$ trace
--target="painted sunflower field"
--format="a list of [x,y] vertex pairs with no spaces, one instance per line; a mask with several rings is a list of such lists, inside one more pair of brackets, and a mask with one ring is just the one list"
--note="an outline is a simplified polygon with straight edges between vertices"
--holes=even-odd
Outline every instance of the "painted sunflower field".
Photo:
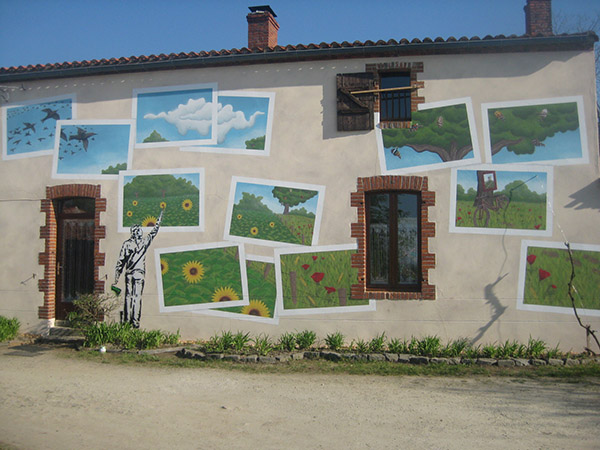
[[123,217],[123,226],[128,227],[137,224],[147,227],[151,227],[155,224],[161,208],[165,208],[162,226],[199,226],[199,211],[198,198],[192,198],[184,196],[131,198],[124,198]]
[[173,306],[203,304],[213,302],[243,300],[243,295],[238,250],[238,246],[221,248],[194,250],[172,253],[165,253],[160,256],[162,284],[163,288],[164,306]]
[[280,255],[281,265],[284,309],[296,309],[367,305],[369,300],[355,300],[350,298],[351,286],[357,283],[358,270],[351,267],[351,256],[356,250],[342,250],[338,251],[286,254]]
[[314,218],[292,214],[284,215],[266,211],[259,211],[242,208],[234,204],[230,230],[230,234],[235,236],[304,245],[311,245],[314,228]]
[[[571,264],[567,249],[560,249],[536,247],[528,247],[526,259],[526,274],[523,300],[525,304],[565,307],[572,308],[568,292],[568,285],[571,274]],[[577,250],[572,250],[575,277],[572,283],[577,291],[573,293],[576,301],[576,307],[587,309],[600,310],[600,252]]]

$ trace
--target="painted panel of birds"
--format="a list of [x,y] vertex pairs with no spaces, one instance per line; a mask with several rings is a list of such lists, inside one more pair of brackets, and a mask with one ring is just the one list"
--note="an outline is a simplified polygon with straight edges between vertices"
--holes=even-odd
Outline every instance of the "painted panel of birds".
[[73,175],[81,174],[88,175],[118,175],[119,170],[126,170],[129,159],[131,124],[101,124],[79,123],[73,120],[71,124],[65,121],[59,124],[59,131],[60,138],[57,152],[54,157],[58,158],[56,165],[56,175],[66,174]]
[[5,147],[7,156],[29,154],[34,157],[36,152],[47,151],[52,151],[55,143],[56,124],[57,120],[68,120],[72,118],[72,98],[66,98],[25,105],[6,108],[6,138]]

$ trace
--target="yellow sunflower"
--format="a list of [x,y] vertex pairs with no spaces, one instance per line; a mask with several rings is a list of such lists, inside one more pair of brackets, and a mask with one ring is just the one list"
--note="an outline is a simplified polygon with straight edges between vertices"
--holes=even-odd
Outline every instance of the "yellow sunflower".
[[262,301],[256,300],[251,300],[248,305],[243,307],[241,311],[242,314],[257,316],[264,317],[270,317],[270,312],[267,306]]
[[127,211],[126,215],[128,216],[126,217],[131,217],[133,216],[133,212],[131,211]]
[[133,206],[137,206],[138,205],[138,201],[137,200],[133,200],[132,203]]
[[250,233],[255,236],[259,233],[259,229],[257,227],[253,227],[250,229]]
[[162,259],[160,260],[161,266],[161,272],[163,275],[167,273],[169,270],[169,265],[167,261]]
[[215,291],[212,297],[212,302],[221,302],[239,300],[239,296],[232,288],[228,287],[221,287]]
[[189,261],[183,265],[182,270],[184,277],[188,283],[194,284],[198,282],[203,279],[205,271],[203,266],[200,262],[196,261]]
[[156,217],[152,216],[147,216],[142,222],[141,226],[144,227],[153,227],[156,225],[157,219]]
[[238,220],[242,219],[243,215],[241,214],[237,214],[237,218]]
[[189,199],[187,199],[183,201],[181,207],[186,211],[192,210],[191,209],[193,205],[192,201]]
[[269,225],[272,229],[273,228],[275,227],[275,223],[274,222],[270,222]]
[[167,203],[163,201],[164,202],[160,202],[160,205],[159,205],[161,209],[165,209],[167,205]]

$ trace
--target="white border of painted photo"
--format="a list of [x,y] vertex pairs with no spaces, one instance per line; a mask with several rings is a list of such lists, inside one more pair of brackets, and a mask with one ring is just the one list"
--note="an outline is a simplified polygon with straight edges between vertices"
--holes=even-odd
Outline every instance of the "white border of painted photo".
[[[478,165],[451,169],[451,176],[449,225],[449,231],[455,233],[501,235],[541,236],[551,236],[553,228],[553,218],[551,205],[553,204],[553,168],[541,166],[505,165]],[[538,209],[544,210],[536,212],[545,214],[545,228],[535,229],[538,224],[533,223],[533,229],[483,227],[471,226],[456,226],[457,220],[466,221],[473,221],[476,211],[474,207],[471,215],[464,211],[460,217],[457,211],[457,190],[459,171],[466,171],[473,172],[476,180],[478,170],[496,172],[496,182],[502,172],[506,173],[506,179],[514,183],[517,172],[524,172],[523,184],[534,186],[538,189],[545,188],[546,200]],[[536,173],[545,175],[545,183],[540,183],[540,180],[536,180]],[[497,190],[501,191],[509,183],[503,183],[502,188],[498,185]],[[477,185],[468,185],[473,190],[477,191]],[[507,206],[511,205],[511,197],[509,193]],[[530,189],[534,194],[541,194],[535,189]]]
[[[245,306],[249,304],[249,297],[245,263],[245,251],[243,245],[229,242],[216,242],[187,246],[183,246],[155,249],[154,253],[155,259],[155,268],[157,280],[157,285],[159,308],[159,312],[182,312],[187,311],[191,312],[200,310],[238,306]],[[161,259],[161,255],[172,253],[182,253],[200,250],[209,250],[230,247],[238,247],[240,282],[242,289],[242,299],[223,302],[214,302],[209,299],[203,299],[202,302],[184,305],[170,306],[165,306],[164,301],[164,293],[162,280]]]
[[[134,120],[134,136],[135,148],[147,148],[202,145],[213,145],[217,143],[217,103],[218,87],[217,83],[203,83],[205,84],[184,85],[133,89],[132,116]],[[154,97],[162,100],[163,106],[159,101],[151,102]],[[147,124],[142,132],[142,124]],[[143,142],[151,138],[150,142]],[[143,136],[137,135],[143,132]],[[137,116],[143,114],[142,118]]]
[[[263,317],[241,313],[225,311],[225,310],[214,309],[199,311],[195,311],[195,313],[223,318],[249,321],[266,324],[277,325],[279,321],[276,305],[276,295],[273,301],[274,301],[274,305],[273,318],[269,317]],[[275,267],[274,258],[255,255],[246,255],[246,261],[255,261],[273,264]],[[253,299],[249,286],[249,291],[250,303]]]
[[[118,179],[118,172],[131,167],[133,154],[133,120],[58,120],[54,145],[52,173],[53,178],[62,179]],[[76,159],[70,163],[68,159]],[[78,172],[78,166],[82,169]],[[102,173],[105,169],[108,173]],[[77,133],[73,134],[75,128]],[[104,133],[99,132],[106,129]],[[121,168],[125,164],[125,169]]]
[[[521,241],[520,263],[517,298],[517,309],[526,311],[545,312],[574,315],[572,306],[553,306],[534,304],[526,304],[524,301],[524,294],[526,279],[526,273],[528,266],[537,263],[540,258],[528,261],[528,251],[529,247],[537,247],[547,249],[559,249],[563,251],[568,250],[564,242],[555,242],[528,240]],[[590,309],[580,308],[577,302],[578,293],[576,291],[578,281],[577,270],[575,266],[575,277],[573,281],[573,294],[576,301],[577,311],[579,315],[600,317],[600,309]],[[571,250],[579,250],[595,252],[600,256],[600,245],[582,244],[570,243]],[[556,284],[553,284],[552,277],[550,272],[544,272],[547,278],[542,278],[541,274],[545,271],[540,271],[540,278],[541,282],[548,283],[549,289],[553,290],[557,288]],[[571,267],[569,267],[567,273],[562,275],[568,282],[571,272]]]
[[[176,179],[178,175],[188,179],[190,175],[197,175],[198,186],[193,185],[199,189],[198,196],[190,199],[189,209],[185,203],[188,199],[184,199],[182,203],[172,205],[166,202],[166,207],[164,212],[163,223],[169,214],[175,211],[179,208],[186,210],[195,209],[194,202],[198,207],[198,225],[183,226],[171,226],[163,224],[160,229],[161,233],[166,232],[204,232],[204,205],[205,183],[204,168],[178,168],[176,169],[142,170],[123,171],[119,172],[118,199],[118,232],[128,232],[131,227],[123,225],[125,211],[124,204],[124,190],[126,177],[161,175],[173,175]],[[160,201],[156,206],[155,216],[157,217],[161,209]],[[152,226],[142,227],[146,231],[150,230]]]
[[[277,247],[311,245],[315,245],[318,241],[323,209],[325,186],[319,185],[305,184],[274,180],[258,179],[232,176],[231,185],[224,231],[224,239],[258,245]],[[250,235],[256,235],[256,237],[239,236],[231,233],[233,212],[237,206],[236,201],[253,201],[253,214],[264,212],[272,215],[283,216],[286,209],[284,205],[280,202],[270,193],[275,188],[284,188],[313,191],[317,194],[300,203],[287,208],[290,212],[289,217],[297,216],[311,218],[310,214],[314,215],[314,222],[308,225],[307,233],[311,234],[310,242],[300,243],[265,239],[261,239],[261,228],[270,233],[277,233],[278,229],[285,230],[287,234],[292,233],[281,220],[276,218],[268,223],[261,218],[260,224],[240,213],[236,213],[236,220],[244,221],[244,225]],[[299,239],[304,239],[303,229],[300,225],[301,230]],[[250,194],[243,200],[239,195]],[[294,215],[294,209],[300,212]],[[245,185],[247,190],[242,189]]]
[[280,248],[274,250],[277,287],[277,295],[276,308],[278,316],[312,315],[317,314],[347,313],[354,312],[370,312],[376,310],[376,301],[372,299],[368,300],[368,304],[352,306],[320,307],[309,308],[287,309],[284,308],[281,260],[281,255],[300,255],[310,253],[316,254],[326,252],[357,250],[357,244],[345,244],[343,245],[333,245],[302,248],[286,249]]
[[[269,156],[270,152],[274,105],[275,93],[271,92],[236,91],[218,91],[217,132],[217,143],[200,147],[186,146],[179,148],[183,151],[262,156]],[[247,148],[246,141],[259,139],[263,138],[263,149],[257,149]],[[252,105],[253,101],[263,103],[260,107]]]
[[[472,149],[459,159],[443,162],[438,154],[424,149],[417,150],[406,147],[397,148],[393,147],[384,148],[383,131],[379,125],[380,121],[380,114],[376,112],[374,118],[376,126],[375,131],[380,167],[383,174],[411,174],[416,172],[477,164],[481,163],[481,154],[478,141],[471,97],[464,97],[455,99],[419,104],[418,111],[425,111],[430,109],[461,105],[465,105]],[[418,132],[419,126],[418,122],[413,121],[411,131]],[[443,116],[439,116],[437,124],[440,128],[444,126]],[[389,167],[392,163],[402,161],[400,167]]]
[[[556,165],[587,164],[589,160],[589,153],[585,120],[583,98],[582,96],[563,97],[529,100],[484,103],[481,105],[485,156],[487,162],[497,164],[535,164]],[[508,151],[506,145],[502,147],[493,155],[491,141],[489,115],[488,110],[494,110],[494,120],[500,121],[505,119],[500,109],[505,108],[545,105],[553,105],[563,103],[576,103],[579,124],[578,133],[574,130],[567,132],[557,132],[552,136],[540,142],[532,138],[533,146],[550,153],[547,157],[541,156],[535,157],[535,153],[519,155]],[[550,112],[544,108],[538,112],[539,121],[543,121]]]
[[[3,159],[8,160],[42,156],[53,155],[55,144],[55,136],[58,120],[71,120],[76,118],[76,98],[75,94],[39,99],[2,106],[1,110],[2,118],[2,151]],[[19,115],[25,116],[30,122],[23,122],[24,127],[16,127],[8,128],[9,117],[12,112],[17,113],[20,111]],[[68,118],[64,116],[63,108],[54,110],[50,107],[57,102],[70,102]],[[17,148],[12,145],[30,145],[31,150],[15,153]],[[32,110],[39,110],[40,114],[36,118],[32,114]],[[30,134],[29,140],[26,142],[24,131]]]

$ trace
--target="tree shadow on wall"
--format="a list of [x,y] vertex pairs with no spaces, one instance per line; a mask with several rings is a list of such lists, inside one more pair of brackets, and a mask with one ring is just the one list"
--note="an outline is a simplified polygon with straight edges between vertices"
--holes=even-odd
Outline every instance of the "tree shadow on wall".
[[472,343],[475,344],[485,333],[492,325],[493,323],[497,321],[507,308],[507,306],[502,305],[499,298],[495,293],[494,290],[497,284],[509,274],[506,273],[500,276],[492,283],[485,286],[484,291],[484,298],[486,299],[486,303],[490,305],[492,309],[492,314],[489,321],[483,326],[479,328],[477,335],[473,338]]
[[564,207],[569,208],[573,208],[577,210],[588,209],[595,209],[600,211],[600,179],[598,179],[583,188],[569,196],[573,200]]

